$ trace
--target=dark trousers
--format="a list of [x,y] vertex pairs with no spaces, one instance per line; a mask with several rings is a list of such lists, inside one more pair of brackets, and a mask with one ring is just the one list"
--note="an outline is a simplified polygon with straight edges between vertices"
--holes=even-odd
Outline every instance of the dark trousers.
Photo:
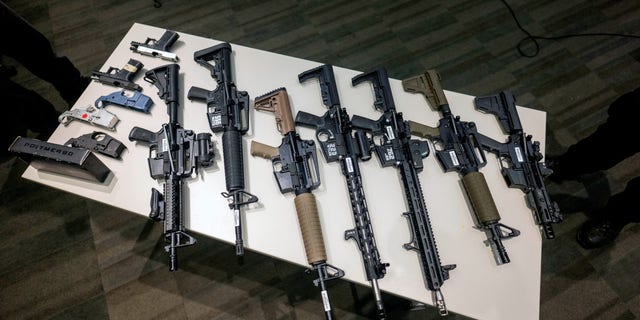
[[[559,160],[562,164],[563,175],[574,176],[608,169],[640,151],[640,140],[638,128],[640,124],[640,88],[618,97],[609,107],[607,121],[598,127],[596,131],[592,134],[569,147],[566,153],[560,156]],[[614,195],[609,199],[605,207],[601,211],[611,217],[622,222],[640,222],[640,211],[637,207],[640,196],[640,176],[629,181],[622,192]]]
[[18,15],[10,8],[0,1],[0,34],[2,34],[2,41],[0,41],[0,54],[9,56],[16,60],[27,69],[36,76],[52,84],[65,100],[76,98],[79,96],[77,88],[81,81],[81,74],[68,58],[64,57],[58,57],[54,51],[48,39],[28,22]]
[[[8,56],[19,62],[34,75],[52,84],[67,103],[72,104],[84,90],[87,82],[68,58],[57,56],[47,38],[0,0],[0,33],[3,39],[0,43],[0,55]],[[25,136],[28,129],[37,133],[46,140],[59,124],[57,120],[59,113],[52,104],[37,93],[21,86],[10,79],[10,74],[0,72],[0,105],[5,115],[0,128],[0,154],[7,154],[7,149],[16,136]]]

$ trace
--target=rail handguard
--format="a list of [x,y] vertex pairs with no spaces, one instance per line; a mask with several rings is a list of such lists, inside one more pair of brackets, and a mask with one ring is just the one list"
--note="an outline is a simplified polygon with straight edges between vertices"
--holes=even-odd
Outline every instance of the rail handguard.
[[359,159],[370,160],[370,147],[364,132],[360,130],[353,131],[347,110],[341,107],[332,65],[323,65],[299,74],[299,81],[303,82],[313,78],[318,78],[323,103],[329,110],[321,117],[302,111],[298,112],[295,119],[297,125],[314,128],[316,132],[316,137],[327,162],[339,161],[342,173],[346,180],[355,224],[355,228],[345,231],[345,240],[351,239],[355,241],[361,253],[367,279],[371,283],[376,304],[378,319],[386,319],[386,314],[378,281],[385,276],[388,263],[381,262],[375,239],[368,208],[362,184],[362,179],[358,163]]
[[411,242],[404,245],[405,249],[414,251],[418,253],[425,283],[432,294],[432,299],[441,316],[448,314],[441,288],[445,280],[449,279],[449,271],[454,269],[456,264],[442,266],[436,244],[418,174],[423,170],[423,158],[427,157],[429,153],[428,142],[412,138],[408,123],[403,120],[402,112],[397,112],[390,87],[386,70],[382,68],[355,76],[351,81],[354,86],[365,81],[371,82],[375,96],[374,107],[383,114],[377,121],[354,115],[351,122],[353,127],[369,132],[372,136],[371,144],[375,150],[382,167],[393,166],[398,168],[402,179],[405,196],[408,206],[408,211],[402,214],[408,219],[412,237]]

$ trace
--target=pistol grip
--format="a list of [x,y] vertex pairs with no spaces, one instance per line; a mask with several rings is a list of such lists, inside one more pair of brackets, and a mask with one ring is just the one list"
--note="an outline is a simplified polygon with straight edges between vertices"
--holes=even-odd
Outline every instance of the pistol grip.
[[129,137],[128,137],[130,141],[138,141],[150,143],[154,140],[155,135],[156,134],[148,130],[138,127],[134,127],[130,132]]
[[296,115],[295,122],[298,125],[305,126],[303,127],[317,128],[322,127],[324,123],[323,119],[320,117],[307,112],[302,111],[298,111]]
[[274,147],[252,140],[250,148],[250,152],[252,156],[258,156],[269,160],[275,157],[279,154],[279,152],[278,148]]
[[198,87],[192,86],[189,90],[187,95],[188,99],[193,100],[197,100],[206,101],[209,94],[209,91],[205,89]]
[[433,138],[439,136],[439,129],[435,127],[431,127],[418,122],[413,122],[415,121],[408,120],[409,125],[411,134],[415,135],[422,138],[432,139]]

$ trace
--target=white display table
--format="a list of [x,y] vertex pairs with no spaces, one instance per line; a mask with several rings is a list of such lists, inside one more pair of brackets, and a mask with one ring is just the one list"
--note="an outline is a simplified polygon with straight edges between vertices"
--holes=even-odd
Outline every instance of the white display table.
[[[521,236],[503,241],[512,262],[498,266],[485,242],[486,234],[476,229],[458,174],[443,172],[432,151],[424,161],[425,168],[420,177],[442,264],[457,264],[442,288],[449,311],[480,319],[539,319],[539,308],[542,237],[520,190],[508,188],[501,175],[498,158],[487,153],[488,165],[482,169],[502,217],[501,222],[521,231]],[[166,104],[157,96],[157,88],[141,79],[145,71],[170,62],[134,53],[128,48],[131,41],[143,41],[148,37],[159,39],[165,29],[135,23],[100,70],[104,72],[110,67],[122,68],[130,58],[141,61],[145,66],[135,80],[155,103],[149,115],[116,106],[106,108],[121,119],[114,132],[107,132],[127,145],[121,161],[97,154],[115,174],[103,184],[89,182],[27,168],[22,177],[56,188],[142,215],[148,216],[151,187],[162,189],[162,185],[150,177],[147,164],[148,146],[127,140],[130,131],[135,125],[155,132],[168,120]],[[293,201],[294,195],[280,193],[273,175],[270,161],[248,154],[251,139],[277,147],[282,142],[272,113],[257,112],[251,108],[251,130],[244,136],[246,191],[259,197],[259,203],[242,208],[245,248],[308,267]],[[390,263],[386,277],[378,282],[383,291],[432,305],[431,292],[425,287],[416,252],[403,250],[402,245],[410,241],[409,222],[401,215],[406,209],[400,176],[395,168],[381,168],[375,155],[369,162],[360,163],[364,187],[376,240],[382,261]],[[319,116],[325,113],[317,81],[298,82],[298,74],[322,64],[232,44],[232,66],[237,89],[249,92],[251,99],[279,87],[286,87],[294,113],[303,110]],[[318,149],[321,185],[315,192],[329,263],[346,271],[344,279],[368,286],[356,242],[344,240],[344,231],[355,227],[346,185],[337,162],[327,164]],[[214,135],[217,163],[186,182],[186,228],[231,244],[230,251],[235,240],[233,215],[221,193],[225,191],[225,185],[220,135]],[[208,70],[193,61],[193,52],[221,43],[214,40],[175,31],[181,36],[170,50],[179,56],[182,126],[196,132],[209,132],[205,103],[188,101],[186,94],[192,86],[213,90],[216,85]],[[380,113],[374,110],[371,86],[366,83],[352,87],[350,78],[366,70],[350,70],[333,66],[342,105],[351,114],[378,120]],[[481,133],[499,141],[507,141],[495,117],[475,110],[472,96],[445,91],[453,113],[466,121],[475,121]],[[436,127],[440,114],[430,108],[423,96],[404,92],[400,80],[390,79],[396,106],[406,119]],[[523,128],[544,146],[546,113],[518,106]],[[74,121],[66,127],[60,126],[48,141],[63,144],[70,138],[101,129],[79,121]],[[92,81],[73,108],[91,105],[99,97],[119,89]],[[302,139],[316,139],[312,129],[297,127]]]

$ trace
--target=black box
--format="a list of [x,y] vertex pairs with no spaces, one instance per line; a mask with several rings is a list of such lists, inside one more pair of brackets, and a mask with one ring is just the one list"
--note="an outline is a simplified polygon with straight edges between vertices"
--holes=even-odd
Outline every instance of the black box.
[[110,173],[110,169],[88,149],[78,148],[47,142],[36,139],[18,136],[14,141],[9,148],[9,151],[14,153],[23,160],[39,170],[46,171],[87,180],[100,182],[104,182]]

